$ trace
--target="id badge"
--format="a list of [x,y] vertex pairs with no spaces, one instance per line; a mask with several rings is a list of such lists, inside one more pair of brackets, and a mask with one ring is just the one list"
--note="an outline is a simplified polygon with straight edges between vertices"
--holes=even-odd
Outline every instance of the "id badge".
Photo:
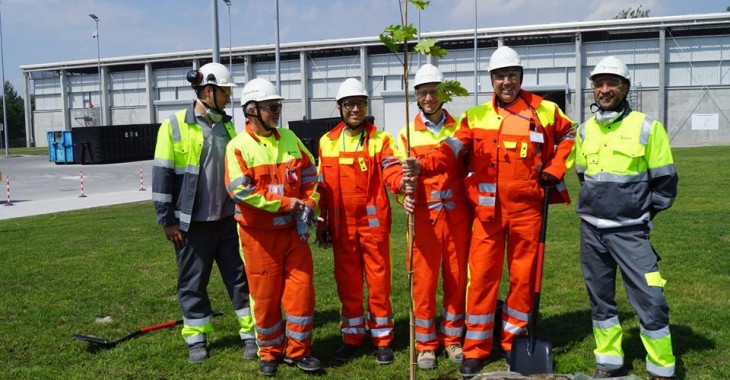
[[269,193],[281,195],[285,194],[284,193],[284,188],[282,184],[269,184],[268,189]]
[[534,131],[530,131],[530,140],[531,142],[540,143],[544,143],[544,136],[542,133]]

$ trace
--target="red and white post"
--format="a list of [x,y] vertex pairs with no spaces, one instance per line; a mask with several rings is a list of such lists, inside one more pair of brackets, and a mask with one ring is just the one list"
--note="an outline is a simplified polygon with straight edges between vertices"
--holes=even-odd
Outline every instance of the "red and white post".
[[146,189],[144,187],[143,174],[143,170],[142,166],[139,167],[140,183],[140,187],[138,191],[146,191]]
[[80,185],[81,195],[80,193],[79,197],[86,197],[85,193],[84,192],[84,183],[83,174],[83,170],[81,170],[80,173]]
[[7,201],[5,205],[6,206],[14,206],[14,205],[11,201],[10,181],[10,176],[7,176],[6,179],[6,185]]

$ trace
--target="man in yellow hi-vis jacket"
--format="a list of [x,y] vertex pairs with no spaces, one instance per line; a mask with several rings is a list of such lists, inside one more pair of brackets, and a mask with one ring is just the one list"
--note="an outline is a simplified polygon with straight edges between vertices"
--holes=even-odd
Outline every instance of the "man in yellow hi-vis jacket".
[[676,198],[678,180],[666,131],[661,123],[645,114],[631,109],[626,99],[631,84],[628,67],[616,57],[606,57],[597,64],[590,76],[595,97],[595,115],[579,127],[575,142],[576,170],[582,186],[576,211],[581,218],[581,265],[592,308],[593,330],[597,348],[594,352],[597,364],[593,378],[614,377],[623,373],[622,329],[618,317],[615,295],[616,267],[620,268],[629,301],[640,317],[640,337],[647,352],[646,367],[652,379],[674,379],[675,359],[672,348],[668,310],[663,287],[666,281],[662,278],[657,265],[659,258],[649,242],[650,223],[658,212],[668,209]]

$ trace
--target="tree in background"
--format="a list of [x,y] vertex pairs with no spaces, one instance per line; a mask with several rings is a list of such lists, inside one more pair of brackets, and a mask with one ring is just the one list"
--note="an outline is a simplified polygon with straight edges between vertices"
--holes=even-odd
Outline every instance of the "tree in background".
[[625,19],[644,18],[649,17],[650,13],[650,9],[642,9],[642,5],[640,5],[636,8],[629,7],[618,12],[614,19]]
[[[4,89],[7,117],[8,137],[10,142],[9,147],[24,147],[26,139],[25,130],[24,102],[23,98],[18,95],[13,86],[8,80],[4,84]],[[0,110],[0,122],[2,122],[2,118],[1,109]],[[2,136],[2,140],[4,141],[5,135],[3,131]],[[5,147],[5,143],[3,142],[3,147]]]

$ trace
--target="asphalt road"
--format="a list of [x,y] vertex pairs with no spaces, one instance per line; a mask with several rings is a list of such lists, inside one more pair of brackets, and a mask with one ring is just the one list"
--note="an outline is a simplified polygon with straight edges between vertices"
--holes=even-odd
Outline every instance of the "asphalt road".
[[[151,182],[152,160],[121,163],[85,165],[75,164],[56,164],[48,160],[48,156],[0,156],[0,170],[3,176],[0,188],[0,220],[118,204],[143,201],[151,201]],[[10,207],[8,205],[8,178],[9,186]],[[83,173],[83,198],[82,196],[82,175]],[[142,168],[142,177],[139,175]]]

